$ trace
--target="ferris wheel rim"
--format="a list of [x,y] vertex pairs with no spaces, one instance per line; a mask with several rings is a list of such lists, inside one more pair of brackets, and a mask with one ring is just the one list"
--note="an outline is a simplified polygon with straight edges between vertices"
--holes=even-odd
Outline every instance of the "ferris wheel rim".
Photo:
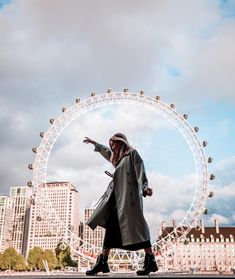
[[[160,101],[159,99],[144,95],[142,91],[142,93],[129,92],[124,90],[124,92],[111,92],[98,95],[92,93],[91,97],[84,100],[76,99],[76,104],[69,109],[65,108],[62,109],[63,113],[56,119],[51,119],[50,121],[51,125],[47,132],[43,135],[42,140],[37,152],[34,164],[33,183],[35,191],[36,193],[39,187],[39,186],[47,183],[46,178],[47,164],[52,149],[58,137],[69,124],[86,112],[105,105],[118,104],[124,103],[143,104],[148,108],[159,110],[157,112],[164,116],[167,120],[171,120],[173,124],[180,123],[179,128],[176,124],[176,127],[180,133],[185,129],[186,133],[183,135],[189,145],[194,158],[195,163],[197,170],[201,175],[201,180],[197,187],[201,186],[201,194],[199,202],[196,199],[197,189],[195,190],[194,197],[189,210],[180,223],[176,228],[180,237],[173,238],[177,241],[180,241],[193,226],[203,210],[206,198],[207,184],[207,165],[202,145],[197,135],[185,118],[176,112],[174,108]],[[160,247],[162,243],[166,244],[166,240],[162,239],[155,243],[153,243]],[[190,211],[191,207],[194,211]],[[175,232],[170,234],[173,236]],[[195,201],[196,205],[193,204]]]

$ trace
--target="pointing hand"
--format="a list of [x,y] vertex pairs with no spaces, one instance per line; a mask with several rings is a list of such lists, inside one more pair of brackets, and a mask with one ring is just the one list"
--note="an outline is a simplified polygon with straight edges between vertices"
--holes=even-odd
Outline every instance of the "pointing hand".
[[83,139],[83,143],[89,144],[87,143],[96,144],[96,142],[87,137],[85,137],[84,141]]

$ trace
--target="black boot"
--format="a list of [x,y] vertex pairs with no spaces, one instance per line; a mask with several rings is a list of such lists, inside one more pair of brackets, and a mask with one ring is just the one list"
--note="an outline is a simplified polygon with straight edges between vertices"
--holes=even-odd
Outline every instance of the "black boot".
[[96,263],[91,270],[87,270],[86,273],[86,275],[95,275],[99,272],[107,273],[111,271],[110,270],[108,264],[108,257],[103,255],[104,254],[100,254],[97,258]]
[[157,264],[155,258],[156,257],[152,254],[146,254],[145,256],[144,265],[142,269],[137,271],[137,275],[147,275],[151,272],[156,272],[158,269]]

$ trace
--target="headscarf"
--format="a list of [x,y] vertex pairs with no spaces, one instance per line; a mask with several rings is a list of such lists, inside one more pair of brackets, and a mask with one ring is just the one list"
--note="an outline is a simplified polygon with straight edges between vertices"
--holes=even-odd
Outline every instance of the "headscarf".
[[121,142],[121,145],[118,153],[115,153],[113,150],[110,159],[111,163],[115,166],[117,166],[117,165],[125,155],[126,155],[133,149],[130,145],[125,135],[121,133],[116,133],[111,137],[109,141],[110,147],[111,147],[110,141],[114,141],[112,142],[117,141]]

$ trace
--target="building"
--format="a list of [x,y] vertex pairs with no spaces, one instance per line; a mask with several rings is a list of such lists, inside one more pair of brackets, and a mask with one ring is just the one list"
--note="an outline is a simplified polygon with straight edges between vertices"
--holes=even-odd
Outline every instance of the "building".
[[[192,229],[187,235],[185,241],[172,245],[172,252],[165,258],[165,262],[164,264],[165,270],[189,271],[212,272],[227,272],[233,270],[235,267],[235,227],[219,227],[217,219],[216,221],[215,219],[213,227],[204,227],[203,221],[200,221],[200,225]],[[166,227],[162,229],[162,237],[166,236],[174,230],[174,222],[172,227]]]
[[52,182],[39,186],[36,193],[31,200],[30,219],[28,235],[27,255],[29,250],[37,246],[41,247],[43,249],[49,249],[54,250],[60,241],[65,240],[67,244],[71,240],[68,234],[68,230],[73,232],[78,238],[80,221],[79,214],[79,194],[75,187],[68,182]]
[[11,201],[10,197],[6,196],[0,196],[0,253],[1,253],[6,249],[12,246],[12,238],[13,220],[13,210],[11,205]]
[[29,220],[30,198],[32,193],[32,189],[28,187],[24,186],[22,187],[11,187],[10,190],[10,194],[11,204],[13,211],[13,220],[12,241],[12,245],[16,250],[19,254],[20,253],[25,256],[25,254],[27,246],[27,239]]
[[84,253],[87,253],[93,256],[95,256],[101,251],[102,247],[105,230],[102,228],[98,226],[95,230],[93,230],[86,225],[86,223],[91,215],[94,211],[94,209],[92,208],[86,208],[84,211],[84,222],[82,240],[83,238],[83,245]]

